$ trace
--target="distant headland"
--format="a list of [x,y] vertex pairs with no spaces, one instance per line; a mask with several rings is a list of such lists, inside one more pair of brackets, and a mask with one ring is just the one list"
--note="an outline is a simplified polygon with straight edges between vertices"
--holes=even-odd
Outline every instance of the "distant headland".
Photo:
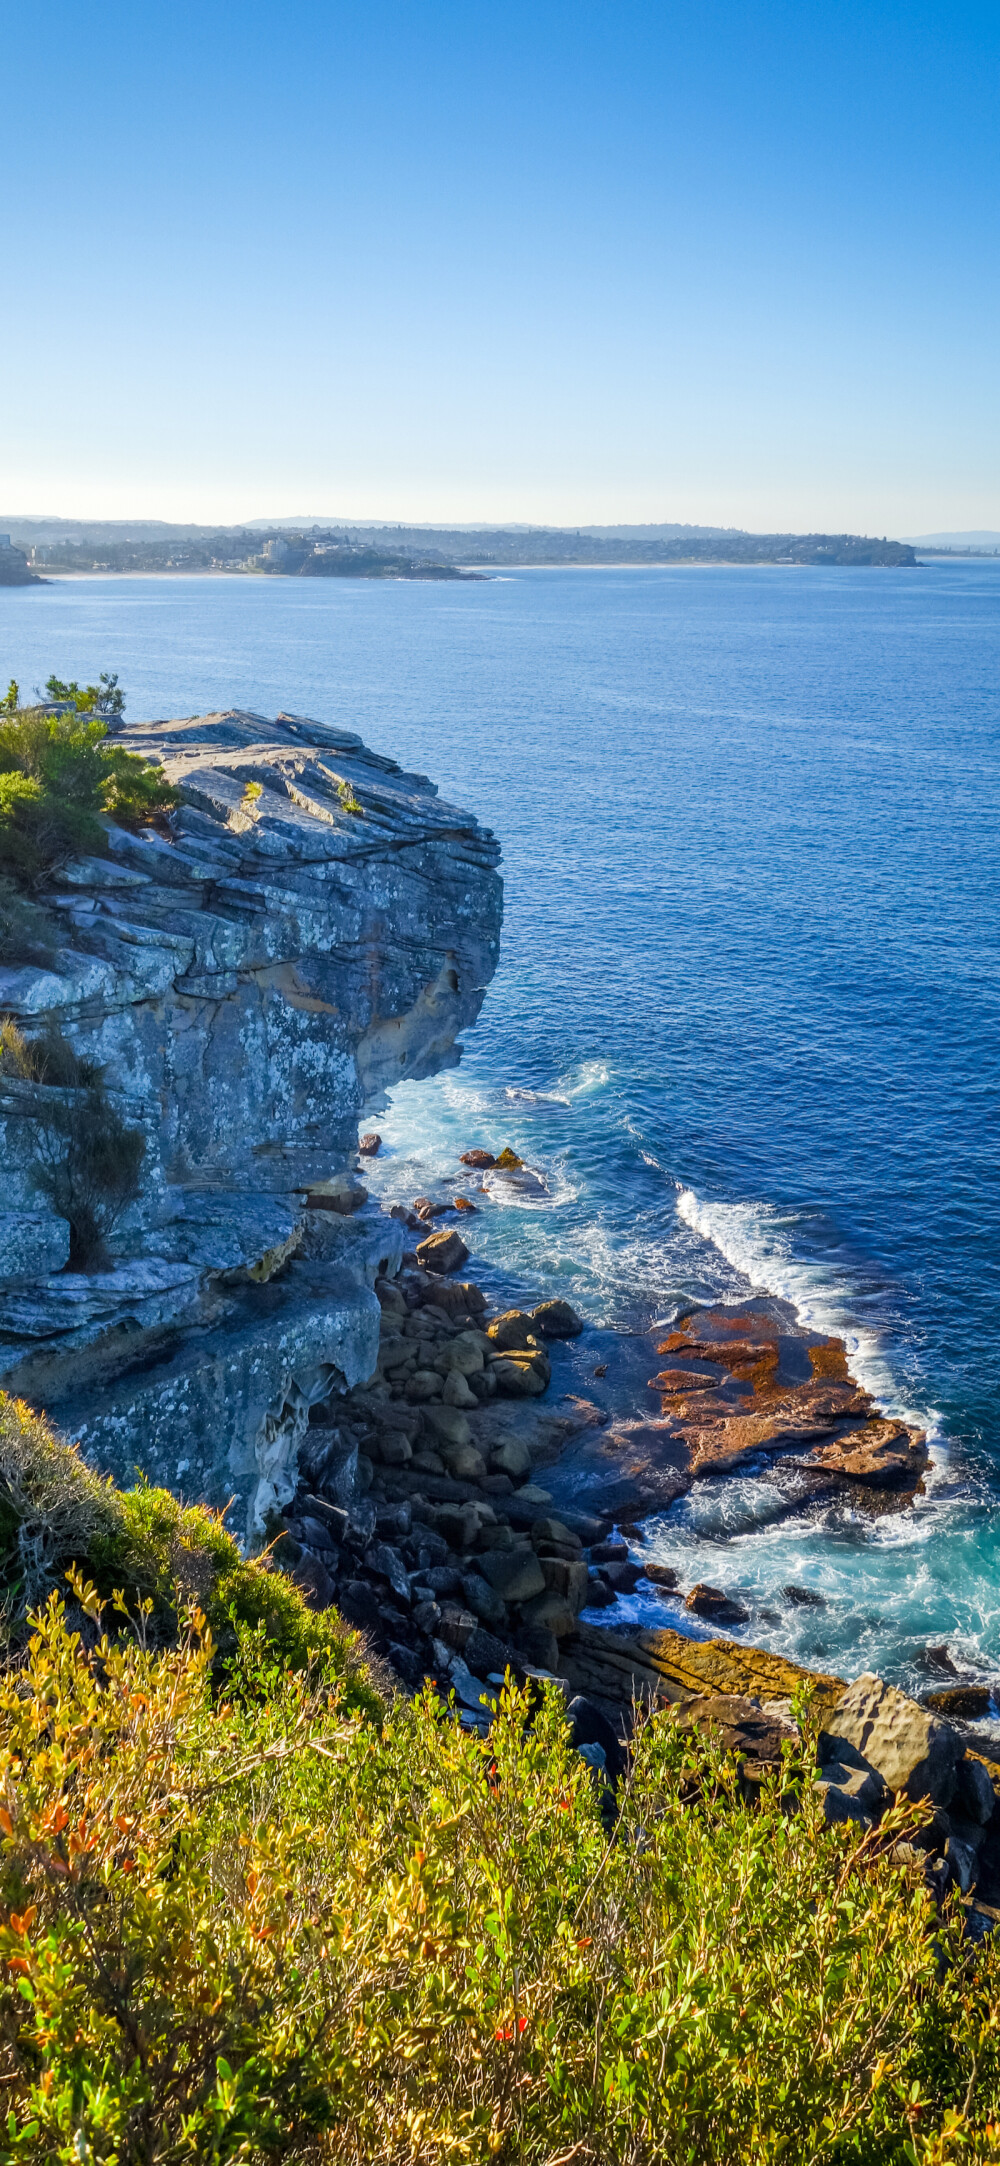
[[433,580],[474,579],[514,566],[590,566],[700,564],[913,567],[919,562],[912,544],[852,534],[755,534],[739,529],[673,524],[565,528],[522,525],[447,528],[428,525],[254,521],[243,526],[215,527],[148,521],[96,522],[0,516],[21,567],[16,579],[5,574],[0,553],[0,583],[27,584],[40,573],[163,573]]

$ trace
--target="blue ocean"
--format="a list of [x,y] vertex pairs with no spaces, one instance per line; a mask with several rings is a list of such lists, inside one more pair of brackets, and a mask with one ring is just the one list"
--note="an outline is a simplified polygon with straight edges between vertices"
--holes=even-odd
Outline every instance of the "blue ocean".
[[[582,1391],[613,1413],[655,1413],[648,1330],[693,1300],[741,1301],[755,1288],[793,1301],[803,1319],[847,1338],[854,1374],[933,1437],[933,1475],[911,1511],[870,1521],[839,1507],[788,1519],[766,1474],[697,1486],[649,1529],[647,1554],[741,1595],[753,1612],[747,1635],[811,1663],[916,1682],[921,1648],[946,1641],[959,1668],[1000,1679],[1000,1197],[997,1075],[1000,1061],[1000,561],[931,560],[919,571],[701,568],[520,571],[468,586],[186,577],[75,580],[0,594],[0,672],[23,686],[117,668],[133,720],[237,705],[340,719],[496,829],[505,849],[506,915],[502,963],[457,1070],[400,1090],[378,1123],[386,1143],[373,1178],[388,1201],[408,1200],[456,1172],[459,1151],[509,1145],[545,1177],[546,1195],[484,1206],[473,1223],[475,1272],[507,1299],[567,1294],[591,1328],[560,1354],[552,1389]],[[614,1615],[676,1621],[663,1604],[634,1598]],[[822,1594],[823,1608],[781,1605],[788,1581]]]

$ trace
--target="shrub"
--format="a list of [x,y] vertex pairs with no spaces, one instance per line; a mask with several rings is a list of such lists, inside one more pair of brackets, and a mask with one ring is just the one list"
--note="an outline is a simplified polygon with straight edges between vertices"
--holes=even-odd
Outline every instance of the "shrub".
[[338,796],[341,807],[345,812],[354,816],[364,817],[363,807],[353,790],[352,786],[346,781],[341,781],[338,785]]
[[0,878],[0,964],[33,964],[42,968],[51,968],[56,961],[58,940],[57,931],[47,911],[21,893],[10,879]]
[[54,703],[72,701],[78,712],[94,712],[100,715],[119,716],[124,712],[125,696],[118,683],[118,675],[101,672],[98,684],[82,687],[74,680],[68,683],[61,681],[53,673],[46,681],[46,690]]
[[157,766],[108,742],[106,722],[74,715],[54,717],[41,710],[24,710],[0,723],[0,872],[22,886],[37,886],[78,851],[106,853],[107,843],[101,815],[109,815],[125,826],[146,825],[177,802],[177,795]]
[[608,1841],[590,1771],[571,1749],[561,1698],[551,1690],[530,1724],[527,1695],[506,1691],[488,1743],[464,1733],[432,1697],[393,1705],[378,1724],[350,1712],[331,1679],[281,1669],[245,1631],[220,1698],[211,1635],[197,1610],[177,1647],[151,1649],[143,1634],[111,1636],[95,1590],[75,1581],[75,1595],[99,1639],[89,1652],[55,1597],[39,1615],[25,1666],[0,1678],[0,2022],[8,2109],[5,2160],[167,2166],[177,2161],[337,2161],[337,2165],[562,2166],[818,2166],[818,2161],[929,2166],[997,2155],[986,2125],[997,2091],[996,1957],[963,1950],[955,1915],[942,1919],[858,1828],[827,1829],[803,1764],[791,1760],[756,1810],[743,1804],[734,1770],[708,1747],[689,1748],[665,1715],[642,1727],[615,1839]]

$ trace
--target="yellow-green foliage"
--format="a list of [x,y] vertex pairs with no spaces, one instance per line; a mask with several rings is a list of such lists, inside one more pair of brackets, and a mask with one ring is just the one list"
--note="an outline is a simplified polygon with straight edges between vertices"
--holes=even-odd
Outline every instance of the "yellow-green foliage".
[[[338,1687],[270,1660],[246,1632],[223,1699],[210,1634],[195,1612],[179,1645],[153,1651],[137,1636],[102,1637],[88,1653],[54,1596],[38,1619],[25,1665],[0,1680],[0,2052],[7,2115],[3,2160],[138,2166],[269,2158],[344,2166],[588,2162],[593,2166],[808,2166],[818,2161],[935,2166],[1000,2156],[987,2127],[997,2090],[997,1959],[964,1953],[954,1917],[937,1922],[928,1900],[854,1828],[829,1829],[794,1759],[757,1810],[743,1804],[734,1771],[700,1746],[693,1755],[664,1714],[642,1729],[615,1839],[608,1841],[590,1771],[570,1747],[561,1700],[552,1691],[531,1726],[526,1698],[508,1690],[488,1743],[468,1735],[432,1700],[394,1703],[379,1724],[347,1709]],[[76,1600],[100,1630],[98,1596],[77,1582]]]
[[26,1404],[0,1393],[0,1583],[4,1587],[7,1636],[15,1645],[24,1639],[26,1610],[46,1598],[71,1566],[85,1570],[106,1599],[121,1589],[129,1604],[151,1603],[146,1632],[154,1644],[176,1637],[179,1611],[194,1598],[207,1616],[222,1656],[233,1652],[240,1626],[256,1628],[263,1644],[283,1661],[301,1668],[316,1660],[344,1679],[360,1702],[375,1708],[377,1700],[365,1683],[356,1638],[333,1612],[313,1613],[292,1581],[265,1560],[244,1558],[219,1516],[202,1506],[183,1506],[170,1492],[141,1483],[132,1491],[120,1491],[89,1468],[76,1450],[59,1440],[46,1420]]

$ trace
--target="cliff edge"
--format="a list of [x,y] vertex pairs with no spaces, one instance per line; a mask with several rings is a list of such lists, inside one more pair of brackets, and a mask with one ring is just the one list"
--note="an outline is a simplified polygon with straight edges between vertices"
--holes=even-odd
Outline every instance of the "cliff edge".
[[0,1006],[30,1038],[55,1023],[77,1057],[100,1066],[114,1109],[145,1137],[141,1195],[120,1218],[109,1269],[68,1272],[69,1228],[40,1191],[37,1170],[50,1101],[64,1105],[73,1093],[5,1077],[0,1092],[0,1386],[50,1413],[96,1464],[128,1485],[136,1472],[213,1505],[234,1498],[233,1528],[252,1538],[294,1489],[297,1449],[311,1416],[373,1370],[380,1323],[374,1276],[399,1256],[401,1229],[365,1202],[354,1176],[358,1116],[401,1079],[426,1076],[460,1058],[456,1035],[476,1018],[497,962],[502,906],[498,843],[468,815],[440,801],[433,783],[370,751],[354,733],[285,713],[274,720],[238,711],[125,727],[124,746],[161,762],[181,801],[156,832],[108,826],[108,855],[75,861],[49,900],[64,933],[53,968],[0,968]]

